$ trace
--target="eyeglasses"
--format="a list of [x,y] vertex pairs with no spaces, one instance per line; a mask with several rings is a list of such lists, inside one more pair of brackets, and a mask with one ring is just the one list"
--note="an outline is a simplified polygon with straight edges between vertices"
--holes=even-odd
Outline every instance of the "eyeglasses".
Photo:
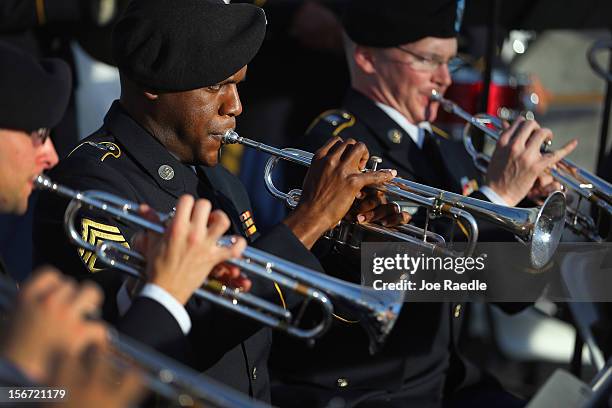
[[31,132],[30,131],[30,136],[36,143],[40,143],[41,145],[45,144],[48,138],[50,137],[51,131],[49,128],[40,128]]
[[402,48],[398,46],[397,49],[412,56],[415,60],[407,64],[411,65],[412,68],[416,70],[432,72],[436,70],[443,65],[447,65],[451,73],[466,65],[465,61],[458,57],[454,57],[446,61],[438,57],[433,56],[431,57],[419,54],[407,49]]

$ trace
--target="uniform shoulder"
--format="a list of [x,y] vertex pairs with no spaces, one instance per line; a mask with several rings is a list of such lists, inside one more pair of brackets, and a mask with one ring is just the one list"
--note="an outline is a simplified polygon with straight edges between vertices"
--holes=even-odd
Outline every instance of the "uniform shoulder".
[[103,162],[110,160],[122,158],[122,152],[121,148],[113,136],[103,131],[99,131],[84,139],[74,148],[70,152],[67,156],[67,159],[73,158],[86,158]]
[[[125,172],[129,165],[124,156],[121,147],[112,136],[95,134],[79,142],[80,143],[48,173],[51,179],[59,183],[65,183],[72,188],[83,189],[96,189],[109,190],[111,186],[116,187],[120,192],[119,186],[128,185]],[[131,187],[127,192],[132,193]]]
[[431,125],[431,129],[433,134],[438,137],[445,140],[452,140],[451,136],[444,130],[432,124]]
[[306,131],[306,134],[319,133],[326,133],[328,137],[335,136],[339,136],[345,130],[355,125],[356,121],[355,116],[346,110],[342,109],[332,109],[334,110],[329,110],[322,113],[316,118],[315,118]]
[[357,122],[355,115],[344,109],[334,109],[322,113],[313,121],[306,131],[301,144],[302,148],[309,151],[314,151],[321,147],[331,138],[337,136],[346,139],[351,137],[355,138],[355,135],[360,133],[355,126]]
[[113,136],[106,133],[95,133],[79,142],[64,159],[63,157],[58,164],[50,173],[61,177],[80,178],[99,175],[101,176],[110,175],[121,171],[125,164],[123,160],[125,156],[120,145]]

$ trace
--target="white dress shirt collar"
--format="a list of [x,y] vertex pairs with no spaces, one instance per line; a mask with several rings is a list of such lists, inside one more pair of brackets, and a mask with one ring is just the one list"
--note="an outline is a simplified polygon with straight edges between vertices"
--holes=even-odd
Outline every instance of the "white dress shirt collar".
[[391,106],[379,102],[375,102],[378,107],[382,110],[404,130],[410,137],[417,146],[421,149],[423,146],[425,136],[424,129],[431,132],[431,127],[429,122],[422,122],[417,125],[411,124],[405,116]]

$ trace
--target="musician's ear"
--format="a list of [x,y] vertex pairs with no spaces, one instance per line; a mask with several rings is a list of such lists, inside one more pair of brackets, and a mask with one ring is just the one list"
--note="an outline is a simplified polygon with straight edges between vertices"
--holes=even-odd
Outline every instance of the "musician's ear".
[[372,74],[376,73],[375,62],[375,58],[374,53],[372,48],[363,46],[357,45],[354,49],[352,57],[353,57],[356,66],[362,71],[367,74]]

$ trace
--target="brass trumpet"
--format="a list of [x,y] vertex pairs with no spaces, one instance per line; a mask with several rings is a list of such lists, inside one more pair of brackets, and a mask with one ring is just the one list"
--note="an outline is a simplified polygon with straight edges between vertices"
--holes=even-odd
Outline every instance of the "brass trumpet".
[[[575,206],[567,208],[566,224],[568,228],[594,242],[600,242],[604,239],[599,236],[597,224],[590,215],[581,213],[579,208],[582,200],[588,201],[607,213],[612,213],[612,185],[599,177],[581,168],[568,159],[563,159],[558,162],[557,167],[550,170],[553,178],[579,197]],[[442,97],[437,91],[433,89],[431,99],[440,103],[443,109],[449,113],[456,115],[465,120],[467,123],[463,133],[463,140],[465,148],[479,171],[486,173],[490,158],[487,154],[479,152],[474,146],[472,139],[473,128],[481,131],[496,143],[502,130],[501,121],[497,118],[483,114],[472,116],[455,103]],[[543,153],[549,149],[550,141],[542,146]]]
[[[429,219],[444,216],[459,220],[461,226],[467,229],[468,244],[464,256],[470,256],[477,242],[478,227],[474,217],[491,222],[515,234],[517,238],[529,247],[530,264],[535,268],[541,268],[546,265],[553,255],[561,238],[566,207],[564,195],[559,192],[553,193],[542,206],[526,209],[503,206],[449,192],[400,178],[394,178],[391,182],[373,187],[387,194],[389,198],[394,199],[398,202],[407,201],[425,206],[428,210],[426,223],[424,229],[413,226],[399,230],[384,228],[380,226],[362,225],[343,222],[342,227],[372,229],[389,236],[393,240],[401,239],[414,244],[421,250],[444,255],[448,254],[455,255],[452,250],[443,247],[445,242],[426,242],[433,235],[428,229]],[[266,164],[264,177],[267,188],[275,197],[286,200],[287,204],[293,208],[297,205],[301,191],[295,190],[285,193],[276,188],[272,180],[272,172],[278,160],[282,159],[309,167],[313,157],[312,153],[296,149],[279,149],[239,136],[236,132],[228,130],[223,137],[223,142],[227,144],[238,143],[273,155]],[[375,166],[368,170],[376,170]]]
[[[334,307],[328,295],[336,302],[342,303],[358,316],[370,339],[370,351],[374,353],[392,329],[403,303],[404,293],[397,291],[381,291],[346,282],[314,271],[252,247],[247,247],[240,258],[227,261],[254,276],[273,281],[305,297],[306,301],[315,301],[322,309],[323,318],[316,326],[305,328],[299,326],[303,310],[297,315],[271,302],[226,286],[214,280],[208,280],[193,295],[234,311],[271,327],[300,338],[309,339],[321,336],[331,325]],[[137,279],[143,279],[141,274],[146,260],[140,254],[115,242],[105,241],[95,246],[83,240],[75,226],[78,212],[84,206],[101,211],[106,215],[163,235],[165,228],[162,223],[153,223],[137,215],[138,204],[124,200],[106,192],[96,191],[79,192],[54,183],[47,177],[40,175],[34,181],[36,188],[52,191],[71,200],[64,215],[64,226],[71,241],[80,248],[94,252],[105,263],[120,270]],[[218,245],[232,245],[231,238],[226,236],[219,241]],[[167,220],[169,215],[160,214],[160,220]]]

